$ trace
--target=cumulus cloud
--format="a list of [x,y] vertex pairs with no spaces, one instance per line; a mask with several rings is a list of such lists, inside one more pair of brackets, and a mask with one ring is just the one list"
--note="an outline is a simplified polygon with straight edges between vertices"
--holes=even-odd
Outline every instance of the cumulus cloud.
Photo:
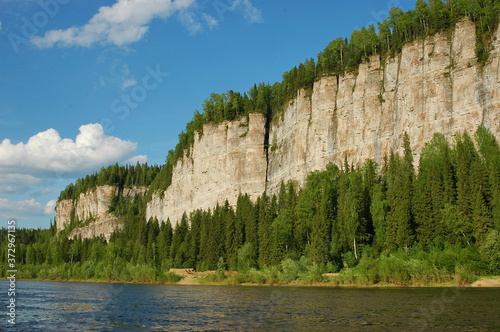
[[55,200],[53,200],[44,205],[34,199],[25,200],[21,201],[11,201],[7,199],[0,198],[0,219],[29,219],[29,218],[52,215],[54,214]]
[[134,155],[137,144],[129,141],[124,141],[119,138],[105,135],[102,126],[98,124],[87,124],[80,127],[80,132],[75,139],[61,138],[59,133],[54,129],[49,129],[33,136],[25,143],[12,144],[9,139],[4,139],[0,144],[0,173],[9,174],[25,174],[36,175],[49,173],[58,176],[65,173],[72,174],[93,170],[101,166],[129,159]]
[[39,185],[42,180],[38,178],[28,174],[0,174],[0,195],[7,195],[22,194],[26,192],[33,186]]
[[147,155],[138,155],[129,159],[124,162],[126,164],[134,165],[138,163],[143,164],[147,162],[148,160],[148,159]]
[[[31,38],[31,43],[40,48],[81,46],[88,47],[98,44],[108,44],[122,46],[141,40],[148,32],[151,21],[157,18],[165,19],[177,13],[180,23],[186,27],[190,34],[194,35],[202,31],[206,25],[211,30],[220,22],[207,12],[200,13],[201,6],[194,0],[118,0],[111,6],[104,6],[99,8],[97,13],[85,24],[81,26],[73,26],[66,29],[59,29],[47,31],[43,36],[35,36]],[[260,23],[264,21],[260,9],[256,8],[250,0],[233,0],[225,2],[218,2],[212,3],[222,21],[224,11],[240,12],[250,23]]]
[[37,36],[33,37],[31,41],[34,45],[40,48],[46,48],[56,46],[61,46],[65,47],[74,46],[81,46],[88,47],[97,43],[112,44],[120,46],[141,40],[148,31],[148,25],[154,18],[165,18],[169,17],[178,11],[183,11],[194,4],[196,0],[118,0],[114,5],[100,7],[97,14],[92,17],[88,23],[82,26],[74,26],[64,30],[53,30],[46,32],[43,37]]
[[56,199],[48,201],[44,207],[43,212],[46,215],[51,215],[55,214],[55,209],[57,201]]
[[105,134],[100,124],[87,124],[79,127],[79,133],[74,139],[61,137],[55,129],[49,129],[32,136],[28,141],[14,144],[8,139],[4,139],[0,144],[0,197],[0,219],[7,219],[11,218],[24,219],[26,223],[34,222],[33,218],[41,220],[54,215],[54,211],[58,189],[54,190],[53,186],[58,186],[69,179],[97,170],[102,166],[117,163],[138,162],[142,163],[147,161],[147,155],[135,155],[137,143],[128,141]]

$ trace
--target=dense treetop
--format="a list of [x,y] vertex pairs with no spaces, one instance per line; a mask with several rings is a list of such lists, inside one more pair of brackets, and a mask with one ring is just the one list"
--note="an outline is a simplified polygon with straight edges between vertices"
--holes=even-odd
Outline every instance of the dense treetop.
[[99,172],[89,175],[79,179],[73,184],[68,185],[60,194],[59,201],[65,199],[77,199],[81,193],[84,193],[99,186],[108,185],[115,186],[122,189],[126,187],[139,186],[149,186],[160,170],[160,166],[150,166],[146,163],[142,164],[137,163],[134,167],[134,165],[119,166],[118,164],[108,166],[107,168],[102,167]]

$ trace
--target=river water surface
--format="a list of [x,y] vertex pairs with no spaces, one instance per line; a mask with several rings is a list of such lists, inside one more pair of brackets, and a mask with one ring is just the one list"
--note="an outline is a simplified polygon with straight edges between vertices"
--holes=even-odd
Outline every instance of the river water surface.
[[[13,331],[500,331],[500,289],[471,288],[370,288],[283,287],[151,285],[18,281],[16,287],[16,326],[9,326],[7,319],[7,296],[0,297],[4,312],[2,325]],[[0,281],[1,293],[7,295],[8,281]]]

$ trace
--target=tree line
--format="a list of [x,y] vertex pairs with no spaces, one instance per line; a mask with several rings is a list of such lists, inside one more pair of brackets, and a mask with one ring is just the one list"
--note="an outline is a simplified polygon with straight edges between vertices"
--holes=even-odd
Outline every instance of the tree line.
[[295,97],[299,89],[312,89],[315,81],[325,75],[341,75],[347,72],[355,72],[360,64],[372,55],[393,56],[401,51],[404,44],[444,31],[451,31],[455,24],[467,16],[476,26],[476,51],[478,61],[483,64],[487,61],[493,34],[498,26],[500,11],[499,1],[491,0],[431,0],[429,1],[417,0],[415,9],[405,12],[398,7],[391,8],[387,19],[378,23],[376,27],[372,25],[353,31],[350,38],[337,38],[331,42],[317,55],[316,59],[310,58],[282,75],[282,81],[271,85],[262,83],[254,86],[244,94],[230,90],[224,93],[213,93],[204,101],[202,111],[195,111],[193,118],[186,126],[185,130],[179,134],[179,141],[175,148],[169,151],[165,163],[160,172],[159,176],[153,183],[151,192],[162,192],[170,185],[173,167],[178,159],[188,152],[194,141],[196,132],[202,133],[203,125],[207,123],[219,123],[226,120],[231,121],[254,112],[263,113],[269,123],[274,115],[282,110],[287,101]]
[[109,185],[118,187],[120,190],[126,187],[141,186],[149,186],[159,172],[161,167],[154,165],[142,164],[119,166],[117,162],[116,164],[106,167],[102,167],[99,172],[94,173],[78,179],[74,184],[72,183],[67,186],[60,194],[58,200],[59,201],[66,199],[77,199],[81,193],[84,193],[93,189],[99,186]]
[[358,266],[378,268],[377,261],[388,265],[386,274],[390,275],[394,264],[404,264],[394,257],[405,256],[405,269],[425,264],[432,272],[436,269],[452,274],[461,269],[475,275],[500,272],[500,145],[492,133],[480,127],[473,138],[466,133],[456,135],[453,147],[440,133],[423,147],[418,167],[414,167],[409,137],[405,134],[403,155],[389,154],[380,167],[371,159],[359,168],[346,162],[341,167],[331,164],[324,170],[310,173],[302,190],[293,181],[282,185],[277,195],[262,194],[254,203],[247,195],[240,195],[234,208],[226,203],[207,211],[198,210],[186,215],[173,227],[169,221],[160,224],[155,218],[145,222],[146,198],[140,197],[121,202],[114,212],[125,218],[125,228],[114,233],[107,244],[102,238],[69,240],[66,235],[55,237],[54,230],[21,230],[18,236],[18,259],[28,277],[53,273],[65,276],[127,280],[160,278],[170,267],[204,270],[224,268],[242,271],[254,269],[264,270],[285,264],[306,264],[321,272],[333,272]]

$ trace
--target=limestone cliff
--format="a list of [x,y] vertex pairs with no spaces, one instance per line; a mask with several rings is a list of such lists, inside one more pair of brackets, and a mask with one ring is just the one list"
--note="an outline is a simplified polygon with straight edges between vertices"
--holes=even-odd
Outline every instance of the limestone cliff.
[[196,209],[203,209],[207,210],[215,207],[217,203],[224,204],[225,200],[234,205],[240,193],[247,193],[254,199],[265,191],[266,157],[264,146],[265,132],[265,119],[261,114],[255,113],[236,121],[227,121],[217,124],[207,124],[203,126],[203,134],[197,133],[194,144],[176,164],[173,170],[172,183],[165,192],[154,194],[151,201],[147,205],[146,218],[156,217],[161,221],[166,221],[169,217],[172,223],[180,220],[184,211],[188,213]]
[[[56,207],[56,226],[58,231],[63,230],[71,221],[72,213],[80,222],[71,232],[69,236],[71,238],[80,236],[83,238],[89,238],[103,235],[106,240],[109,240],[110,235],[117,229],[123,228],[123,221],[113,214],[108,212],[112,196],[117,192],[118,188],[113,186],[106,185],[97,187],[93,190],[80,194],[77,200],[66,199],[59,202]],[[143,196],[147,188],[143,187],[132,187],[128,188],[123,188],[122,197],[126,199],[139,195]]]
[[465,130],[472,134],[482,124],[500,138],[500,34],[498,29],[488,63],[483,67],[477,63],[475,51],[475,25],[468,21],[461,21],[451,34],[443,33],[405,45],[401,53],[394,57],[381,58],[375,55],[367,62],[360,65],[357,74],[351,73],[338,77],[323,77],[315,83],[312,94],[302,91],[286,105],[284,112],[274,119],[270,132],[270,147],[268,170],[268,190],[275,194],[282,181],[295,180],[303,184],[308,173],[323,168],[330,162],[342,165],[345,158],[355,165],[361,165],[367,158],[381,163],[383,156],[392,150],[401,153],[404,131],[408,132],[417,166],[419,152],[437,131],[451,140],[454,134]]
[[[184,212],[188,213],[196,209],[211,209],[227,200],[234,206],[240,193],[247,193],[254,199],[266,191],[276,193],[282,181],[294,180],[302,185],[310,171],[322,169],[331,162],[341,165],[345,159],[357,166],[370,158],[381,164],[384,155],[392,150],[401,153],[404,131],[408,132],[416,164],[419,153],[437,131],[452,140],[454,134],[465,130],[472,134],[482,124],[500,139],[500,28],[496,33],[488,61],[485,65],[477,64],[475,49],[475,24],[465,20],[457,24],[452,32],[439,34],[405,45],[401,53],[393,57],[372,56],[370,60],[360,65],[357,72],[338,76],[325,76],[316,81],[312,91],[302,90],[284,106],[283,111],[275,115],[268,127],[262,114],[255,113],[238,120],[204,125],[202,133],[197,133],[193,145],[174,165],[171,185],[163,192],[154,194],[147,205],[146,216],[176,223]],[[69,222],[72,207],[80,220],[96,219],[95,225],[81,228],[78,233],[85,237],[97,234],[110,234],[111,229],[120,227],[120,221],[106,212],[113,187],[101,187],[90,193],[82,194],[76,202],[63,200],[57,204],[57,224],[59,229]]]

